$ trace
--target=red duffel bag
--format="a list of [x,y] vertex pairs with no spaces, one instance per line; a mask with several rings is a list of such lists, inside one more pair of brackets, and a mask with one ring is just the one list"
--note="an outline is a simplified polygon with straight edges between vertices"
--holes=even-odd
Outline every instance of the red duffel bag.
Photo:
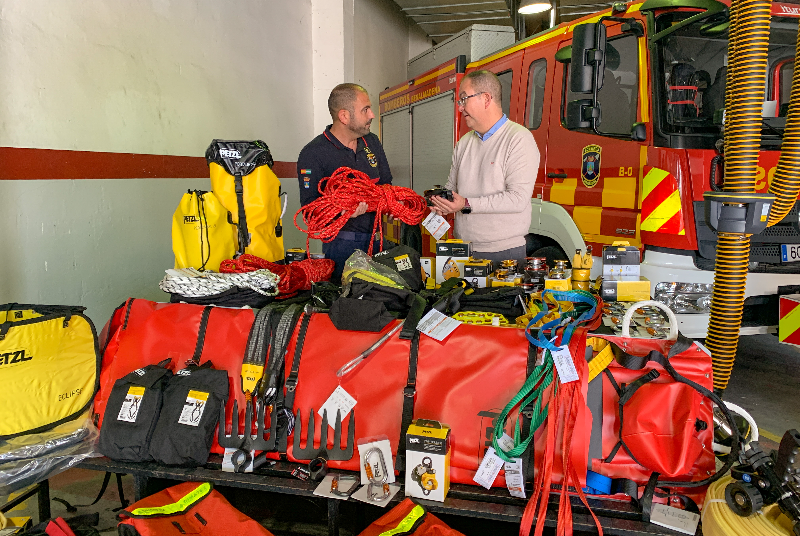
[[[388,436],[395,456],[401,440],[402,422],[417,418],[432,419],[448,424],[451,429],[451,482],[470,483],[486,450],[490,446],[494,422],[504,405],[517,391],[525,378],[529,359],[529,345],[522,330],[462,324],[443,343],[418,334],[418,347],[411,360],[416,366],[408,377],[412,342],[394,335],[355,369],[341,378],[337,378],[337,371],[391,330],[397,323],[391,323],[380,333],[336,330],[327,314],[313,314],[304,334],[301,323],[300,335],[289,345],[286,357],[286,406],[299,414],[301,446],[306,447],[308,416],[313,409],[316,413],[338,385],[355,398],[355,439],[384,435]],[[330,461],[332,467],[350,470],[359,470],[358,456],[354,455],[349,461]],[[293,435],[287,445],[288,458],[293,461],[308,461],[293,454]],[[315,447],[319,444],[321,419],[318,413],[315,419]],[[348,434],[348,419],[342,425],[342,443]],[[505,486],[504,479],[499,475],[494,485]],[[328,433],[328,446],[333,447],[333,433]],[[297,338],[300,338],[300,353],[296,352]],[[332,423],[336,416],[328,416]]]
[[205,536],[226,536],[230,534],[262,536],[272,536],[271,532],[232,506],[210,483],[184,482],[142,499],[131,505],[119,513],[118,533],[122,536],[180,536],[186,534],[195,534]]
[[[101,347],[103,351],[99,389],[94,401],[95,422],[101,427],[106,403],[115,381],[142,367],[170,359],[168,367],[174,372],[183,368],[187,362],[192,361],[201,364],[211,360],[215,369],[227,370],[229,381],[228,415],[235,400],[239,400],[238,405],[243,416],[245,406],[244,395],[240,387],[242,362],[254,318],[254,311],[250,309],[237,309],[185,304],[158,303],[142,299],[131,298],[115,311],[101,335]],[[225,449],[219,448],[216,433],[211,452],[222,453]]]
[[461,532],[454,530],[432,514],[428,513],[423,506],[415,503],[407,497],[398,505],[392,509],[361,532],[358,536],[379,536],[387,534],[395,535],[432,536],[463,536]]

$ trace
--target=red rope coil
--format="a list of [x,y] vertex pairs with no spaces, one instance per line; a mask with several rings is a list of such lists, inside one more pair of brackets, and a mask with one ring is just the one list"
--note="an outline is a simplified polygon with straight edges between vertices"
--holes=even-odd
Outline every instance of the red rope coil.
[[[383,246],[382,214],[389,214],[409,225],[417,225],[424,219],[428,211],[425,199],[409,188],[389,185],[377,185],[366,173],[346,167],[340,167],[330,177],[322,179],[317,187],[322,196],[298,210],[294,217],[295,226],[301,231],[307,234],[307,249],[311,238],[318,239],[324,242],[330,242],[338,235],[342,228],[356,210],[360,202],[367,202],[367,212],[377,212],[372,232],[374,237],[377,228]],[[301,215],[307,230],[302,229],[296,219]],[[370,241],[368,254],[372,255],[374,242]]]
[[310,290],[312,282],[329,281],[333,272],[335,264],[333,260],[327,259],[307,259],[286,265],[276,264],[251,254],[245,254],[235,259],[229,259],[222,262],[220,266],[220,273],[242,273],[265,269],[270,271],[279,277],[278,290],[278,299],[291,297],[301,290]]

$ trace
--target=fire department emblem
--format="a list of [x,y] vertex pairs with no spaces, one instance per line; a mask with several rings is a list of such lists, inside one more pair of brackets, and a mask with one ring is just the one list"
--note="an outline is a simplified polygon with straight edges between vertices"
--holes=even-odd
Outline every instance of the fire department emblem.
[[367,147],[366,146],[365,151],[368,163],[373,167],[373,168],[378,166],[377,158],[376,158],[375,154],[371,152],[371,150]]
[[591,188],[595,186],[599,180],[601,155],[601,147],[597,145],[589,145],[583,148],[582,155],[581,177],[583,184],[587,187]]

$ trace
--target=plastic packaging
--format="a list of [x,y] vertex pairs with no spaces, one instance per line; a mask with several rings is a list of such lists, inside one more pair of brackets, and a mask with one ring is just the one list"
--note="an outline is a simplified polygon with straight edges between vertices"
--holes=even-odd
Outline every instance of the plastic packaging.
[[350,286],[353,278],[357,276],[359,279],[374,282],[380,285],[397,288],[408,289],[406,282],[399,273],[386,266],[372,260],[368,254],[360,250],[356,250],[347,260],[343,269],[342,282],[343,290],[341,294],[345,296],[349,295]]
[[0,442],[0,495],[6,495],[49,478],[54,475],[66,470],[87,458],[101,456],[96,447],[99,432],[90,419],[91,409],[77,419],[60,425],[52,430],[36,434],[28,434]]

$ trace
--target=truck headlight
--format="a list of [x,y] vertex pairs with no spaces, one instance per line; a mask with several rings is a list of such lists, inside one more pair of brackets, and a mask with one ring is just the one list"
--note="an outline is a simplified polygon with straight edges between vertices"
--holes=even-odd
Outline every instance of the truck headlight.
[[709,313],[711,304],[711,295],[713,291],[713,284],[670,282],[660,282],[655,285],[654,299],[666,305],[677,314],[688,314]]

